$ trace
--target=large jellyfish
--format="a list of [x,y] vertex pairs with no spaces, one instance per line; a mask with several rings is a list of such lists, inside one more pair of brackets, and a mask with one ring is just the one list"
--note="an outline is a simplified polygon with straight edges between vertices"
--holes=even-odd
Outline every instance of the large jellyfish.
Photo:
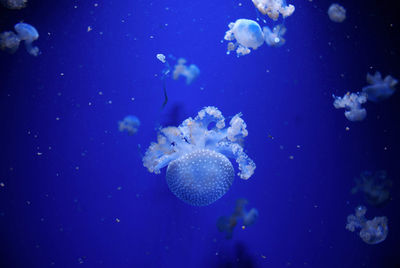
[[331,21],[339,23],[343,22],[346,18],[346,11],[344,7],[339,5],[340,4],[332,3],[328,9],[328,15]]
[[362,91],[367,94],[368,100],[374,102],[378,102],[386,99],[390,97],[395,91],[395,87],[398,82],[399,81],[389,75],[382,79],[381,73],[377,71],[374,75],[367,74],[367,81],[370,85],[363,88]]
[[388,201],[390,197],[390,188],[392,185],[392,180],[388,179],[387,174],[385,170],[381,170],[374,173],[369,171],[365,171],[361,173],[360,178],[355,178],[356,186],[351,189],[352,195],[359,191],[364,193],[367,202],[372,205],[377,206],[381,205]]
[[230,120],[230,126],[225,129],[225,119],[217,108],[209,106],[202,109],[194,119],[188,118],[178,127],[168,127],[160,129],[157,143],[152,143],[143,157],[143,164],[149,171],[159,174],[161,168],[167,166],[166,179],[169,189],[181,200],[193,206],[205,206],[214,202],[223,196],[233,183],[234,175],[234,169],[227,157],[234,158],[239,166],[239,175],[241,179],[247,180],[252,176],[256,167],[254,163],[245,153],[242,146],[243,140],[248,134],[246,124],[239,113]]
[[243,220],[243,228],[250,226],[254,224],[258,218],[259,213],[257,209],[253,208],[249,211],[246,210],[245,207],[249,202],[245,199],[238,199],[236,202],[236,206],[234,212],[229,216],[222,216],[218,218],[217,223],[217,227],[219,231],[225,233],[226,240],[232,238],[233,230],[237,224],[239,220]]
[[228,41],[233,41],[236,39],[237,43],[229,42],[228,45],[228,49],[227,54],[228,54],[235,49],[238,56],[243,55],[249,54],[251,52],[249,48],[256,49],[264,43],[264,35],[259,24],[253,20],[243,19],[239,19],[234,22],[232,22],[228,25],[229,29],[226,33],[224,39]]
[[286,32],[286,27],[283,25],[277,25],[271,31],[267,26],[263,27],[263,31],[265,39],[265,41],[269,46],[278,47],[282,46],[285,42],[285,40],[283,37],[283,36]]
[[0,34],[0,49],[13,53],[17,50],[21,41],[24,41],[27,52],[33,56],[38,56],[40,52],[38,47],[32,45],[33,42],[38,39],[39,35],[36,29],[32,25],[25,23],[17,23],[14,28],[17,34],[11,31],[4,32]]
[[361,107],[361,104],[365,103],[367,100],[367,95],[364,93],[352,93],[348,92],[342,97],[340,97],[333,95],[334,101],[333,105],[337,109],[341,108],[345,108],[346,109],[345,114],[345,116],[348,120],[353,121],[360,121],[364,120],[367,114],[366,109]]
[[0,3],[5,7],[11,9],[21,9],[26,7],[27,0],[0,0]]
[[388,232],[387,218],[384,216],[380,217],[376,217],[371,220],[366,220],[365,216],[367,209],[363,206],[358,206],[355,210],[355,215],[352,214],[347,217],[346,229],[352,232],[354,232],[356,228],[361,228],[359,235],[364,242],[368,244],[377,244],[385,240],[387,236]]
[[185,65],[186,61],[187,60],[183,58],[179,58],[176,65],[174,66],[173,75],[173,79],[177,80],[180,77],[178,76],[182,76],[186,77],[186,84],[191,84],[194,79],[197,78],[200,73],[200,69],[194,64],[192,64],[188,66]]
[[252,0],[252,1],[255,6],[262,14],[267,15],[272,19],[276,21],[278,19],[279,15],[280,13],[284,19],[285,18],[291,15],[292,15],[295,10],[295,8],[292,4],[286,5],[286,0]]
[[132,115],[125,116],[123,120],[118,122],[118,127],[120,132],[124,132],[124,131],[128,132],[129,135],[133,135],[137,132],[140,125],[140,121],[137,117]]

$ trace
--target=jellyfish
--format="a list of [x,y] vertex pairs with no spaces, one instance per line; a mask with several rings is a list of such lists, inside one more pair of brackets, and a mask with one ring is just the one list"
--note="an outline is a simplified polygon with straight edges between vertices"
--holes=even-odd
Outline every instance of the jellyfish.
[[236,204],[234,212],[229,216],[222,216],[218,218],[217,223],[217,227],[219,231],[225,233],[226,240],[232,238],[233,230],[240,220],[244,221],[243,222],[243,228],[253,225],[257,219],[259,214],[257,209],[253,208],[249,211],[246,210],[245,207],[249,202],[245,199],[240,199],[236,200]]
[[27,52],[33,56],[39,56],[40,52],[38,47],[32,45],[33,42],[38,39],[39,35],[36,29],[31,25],[24,23],[17,23],[14,27],[16,34],[10,31],[4,32],[0,34],[0,49],[13,53],[17,50],[21,41],[24,41]]
[[267,27],[268,26],[263,27],[263,31],[265,39],[265,41],[269,46],[278,47],[282,46],[285,42],[285,40],[282,36],[286,33],[286,29],[284,25],[282,24],[283,25],[278,25],[274,27],[272,31]]
[[385,170],[381,170],[374,173],[369,171],[365,171],[361,173],[360,178],[355,178],[356,186],[351,189],[352,195],[359,191],[364,193],[365,198],[368,203],[372,205],[377,206],[381,205],[388,201],[390,197],[390,188],[392,185],[392,181],[387,178],[387,174]]
[[346,11],[344,7],[339,5],[340,4],[332,3],[328,9],[328,15],[331,21],[339,23],[343,22],[346,18]]
[[[246,19],[239,19],[234,22],[232,22],[228,25],[229,29],[225,34],[224,40],[232,41],[228,43],[228,49],[227,54],[231,54],[229,53],[235,49],[238,56],[245,55],[251,53],[250,48],[256,49],[264,43],[264,35],[259,24],[255,21]],[[236,43],[231,42],[236,39]]]
[[363,88],[362,91],[367,94],[368,100],[374,102],[378,102],[386,99],[390,97],[395,91],[395,87],[398,82],[398,80],[389,75],[382,79],[381,73],[377,71],[374,75],[367,74],[367,81],[370,85]]
[[278,19],[280,13],[284,19],[285,18],[291,15],[292,15],[295,10],[295,8],[292,4],[286,5],[286,0],[252,0],[252,1],[255,6],[263,15],[267,15],[272,19],[275,21]]
[[156,55],[157,59],[159,59],[162,63],[166,63],[166,58],[164,54],[158,54]]
[[27,52],[33,56],[35,56],[39,55],[39,48],[35,46],[32,46],[32,42],[38,39],[39,35],[36,29],[31,25],[24,23],[19,23],[14,26],[14,27],[21,41],[24,41]]
[[26,7],[27,0],[0,0],[0,3],[5,7],[11,9],[21,9]]
[[123,120],[118,122],[118,127],[120,132],[128,132],[129,135],[133,135],[137,132],[140,125],[140,121],[137,117],[132,115],[127,115]]
[[256,167],[254,163],[245,153],[242,146],[243,140],[248,134],[246,124],[239,113],[230,120],[230,126],[225,129],[225,119],[222,114],[216,107],[208,106],[199,111],[195,119],[189,118],[182,122],[179,127],[167,127],[160,129],[156,143],[152,143],[143,157],[143,163],[149,172],[160,173],[160,169],[167,166],[166,177],[167,184],[172,193],[177,197],[188,204],[195,206],[206,206],[221,198],[231,187],[234,177],[234,169],[228,157],[235,159],[239,166],[238,176],[242,179],[247,180],[252,176]]
[[364,120],[367,114],[366,109],[361,107],[361,104],[365,103],[367,100],[367,95],[364,93],[352,93],[348,92],[343,96],[345,97],[340,97],[333,95],[334,101],[333,105],[337,109],[341,108],[345,108],[346,109],[345,113],[345,117],[350,121],[360,121]]
[[360,228],[359,236],[365,243],[373,245],[382,242],[386,239],[388,232],[387,217],[384,216],[380,217],[376,217],[371,220],[366,220],[365,215],[367,210],[365,206],[358,206],[355,210],[355,215],[352,214],[347,217],[346,229],[353,232],[357,229],[355,228]]
[[185,65],[186,61],[187,60],[183,58],[179,58],[176,65],[174,66],[173,75],[173,79],[177,80],[180,76],[182,76],[186,77],[186,83],[187,85],[191,84],[194,79],[197,78],[200,73],[200,70],[196,65],[192,64],[188,66]]
[[0,33],[0,49],[10,53],[15,53],[19,47],[20,41],[21,41],[15,33],[11,31],[5,31],[7,32]]

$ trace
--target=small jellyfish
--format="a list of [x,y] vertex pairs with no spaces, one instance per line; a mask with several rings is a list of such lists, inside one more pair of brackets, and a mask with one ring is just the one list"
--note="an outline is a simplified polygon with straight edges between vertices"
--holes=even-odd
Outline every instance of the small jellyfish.
[[159,59],[162,63],[166,63],[166,58],[164,54],[158,54],[156,55],[157,59]]
[[334,101],[333,105],[337,109],[341,108],[345,108],[346,109],[345,113],[345,117],[350,121],[360,121],[364,120],[367,114],[366,109],[361,107],[361,104],[365,103],[367,100],[367,95],[364,93],[352,93],[348,92],[343,96],[345,97],[340,97],[333,95]]
[[27,52],[33,56],[35,56],[39,55],[39,48],[35,46],[32,46],[32,43],[39,38],[39,35],[36,29],[31,25],[24,23],[19,23],[14,26],[14,27],[21,41],[24,41]]
[[174,66],[173,75],[173,79],[177,80],[180,77],[178,76],[182,76],[186,77],[186,84],[191,84],[193,80],[197,78],[200,73],[199,69],[196,65],[192,64],[188,66],[185,65],[186,61],[187,60],[183,58],[179,58],[176,65]]
[[355,178],[356,185],[351,191],[353,195],[359,191],[364,193],[365,198],[368,203],[372,205],[377,206],[381,205],[388,201],[390,197],[390,187],[392,186],[392,182],[389,178],[388,180],[386,171],[382,170],[374,173],[367,171],[362,172],[359,178]]
[[278,19],[280,13],[284,19],[285,18],[291,15],[292,15],[295,10],[295,8],[292,4],[286,5],[286,0],[252,0],[252,1],[255,6],[263,15],[267,15],[272,19],[275,21]]
[[238,56],[249,54],[251,52],[249,48],[256,49],[264,43],[264,35],[259,24],[255,21],[246,19],[239,19],[234,22],[232,22],[228,25],[229,29],[225,34],[224,39],[228,41],[234,41],[236,38],[236,43],[232,42],[228,42],[228,47],[227,54],[231,54],[229,53],[235,49]]
[[219,231],[225,233],[226,240],[232,238],[233,230],[239,221],[242,220],[243,222],[243,226],[246,227],[250,226],[254,224],[258,218],[259,213],[257,209],[253,208],[249,211],[246,211],[245,207],[249,202],[245,199],[238,199],[236,202],[236,206],[234,212],[229,216],[222,216],[218,218],[217,223],[217,227]]
[[11,9],[21,9],[26,7],[27,0],[0,0],[0,3],[5,7]]
[[328,15],[331,21],[339,23],[343,22],[346,18],[346,11],[344,7],[339,5],[339,4],[334,3],[332,4],[331,4],[328,10]]
[[17,50],[21,41],[24,41],[27,52],[33,56],[39,56],[40,52],[38,47],[32,45],[33,42],[38,39],[39,35],[36,29],[31,25],[24,23],[19,23],[14,26],[14,30],[18,33],[16,34],[10,31],[1,33],[0,36],[0,49],[4,50],[8,52],[13,53]]
[[346,229],[352,232],[354,232],[357,228],[361,229],[359,233],[360,238],[367,244],[377,244],[385,240],[387,236],[388,232],[387,217],[381,216],[383,217],[376,217],[371,220],[368,220],[364,217],[367,210],[365,206],[358,206],[355,210],[355,215],[352,214],[347,217]]
[[220,111],[215,107],[208,106],[202,109],[194,119],[188,118],[178,127],[168,127],[160,129],[157,143],[152,143],[143,157],[143,164],[149,171],[159,174],[161,168],[168,166],[166,174],[166,180],[169,188],[173,194],[186,203],[195,206],[206,206],[221,198],[231,187],[234,177],[234,169],[227,157],[234,158],[239,165],[239,175],[241,179],[247,180],[252,176],[256,167],[254,163],[245,153],[242,146],[243,140],[248,134],[245,123],[240,114],[235,115],[231,120],[229,128],[225,128],[225,119]]
[[118,122],[118,127],[120,132],[124,132],[126,131],[129,135],[133,135],[137,132],[140,125],[140,121],[137,117],[132,115],[127,115],[123,120]]
[[0,49],[10,53],[15,53],[19,47],[20,41],[21,41],[15,33],[11,31],[7,31],[7,32],[0,33]]
[[263,34],[264,32],[265,41],[269,46],[278,47],[282,46],[285,42],[285,40],[282,36],[286,33],[286,29],[284,25],[278,25],[274,27],[272,31],[267,27],[268,26],[263,27]]
[[381,73],[377,71],[374,75],[367,74],[367,81],[370,85],[363,88],[362,91],[367,94],[368,100],[374,102],[378,102],[386,99],[390,97],[395,91],[395,87],[398,82],[399,81],[389,75],[382,79]]

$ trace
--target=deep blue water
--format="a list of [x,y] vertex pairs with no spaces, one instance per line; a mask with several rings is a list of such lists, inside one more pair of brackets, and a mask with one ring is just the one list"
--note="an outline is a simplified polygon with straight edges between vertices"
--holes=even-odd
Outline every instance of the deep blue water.
[[[341,96],[348,91],[358,91],[366,84],[365,73],[378,71],[399,78],[400,22],[393,1],[341,1],[347,10],[347,18],[342,24],[331,22],[326,13],[331,1],[289,1],[297,7],[295,13],[286,20],[286,44],[279,48],[263,46],[246,56],[226,55],[226,42],[221,43],[228,24],[240,18],[257,19],[257,13],[250,0],[236,1],[39,1],[29,0],[27,8],[16,11],[0,8],[0,32],[12,30],[14,24],[23,21],[34,25],[40,34],[36,44],[43,53],[37,57],[30,56],[22,46],[15,54],[0,53],[0,183],[0,267],[252,267],[400,267],[399,165],[400,143],[400,96],[398,92],[385,102],[365,104],[369,116],[362,122],[349,122],[332,104],[332,93]],[[254,175],[247,182],[236,177],[230,190],[220,200],[206,207],[192,207],[182,202],[169,191],[165,179],[165,169],[158,175],[150,173],[143,166],[141,159],[150,143],[156,140],[158,126],[178,126],[185,118],[193,117],[205,106],[217,106],[226,118],[242,112],[249,134],[245,141],[245,150],[257,165]],[[389,233],[385,242],[375,245],[365,244],[356,234],[345,230],[346,218],[360,203],[368,206],[367,217],[388,216]],[[384,169],[393,182],[390,202],[378,208],[366,204],[362,194],[351,195],[354,179],[364,170],[376,171]],[[158,53],[183,57],[200,68],[201,75],[189,86],[182,80],[167,79],[168,104],[161,110],[164,99],[160,77],[163,66],[154,56]],[[218,217],[232,213],[237,198],[248,198],[249,208],[256,207],[260,214],[257,222],[244,230],[237,225],[232,239],[226,240],[216,227]],[[130,113],[142,121],[138,133],[132,136],[119,132],[117,122]],[[274,24],[268,19],[267,26]]]

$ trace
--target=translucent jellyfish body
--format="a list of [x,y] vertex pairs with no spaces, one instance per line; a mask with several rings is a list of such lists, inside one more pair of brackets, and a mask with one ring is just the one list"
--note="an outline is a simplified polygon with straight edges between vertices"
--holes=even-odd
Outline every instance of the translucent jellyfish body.
[[234,22],[232,22],[228,25],[229,29],[226,33],[224,39],[228,41],[232,41],[236,40],[236,43],[230,42],[228,44],[228,49],[227,53],[229,54],[231,51],[236,50],[237,56],[244,55],[251,53],[250,48],[256,49],[264,43],[264,35],[259,24],[253,20],[243,19],[239,19]]
[[132,115],[125,116],[123,120],[118,122],[118,127],[120,132],[124,132],[126,131],[129,135],[133,135],[137,132],[140,125],[140,121],[137,117]]
[[33,42],[39,38],[39,35],[36,29],[31,25],[24,23],[19,23],[14,26],[14,30],[18,33],[16,34],[10,31],[1,33],[0,36],[0,49],[13,53],[17,50],[21,41],[24,41],[27,52],[33,56],[38,56],[40,52],[38,47],[32,45]]
[[177,80],[180,76],[182,76],[186,77],[186,84],[191,84],[193,80],[197,78],[200,73],[200,70],[196,65],[192,64],[188,66],[186,66],[186,59],[182,58],[179,58],[176,65],[174,66],[173,75],[173,79]]
[[352,232],[354,232],[357,228],[361,229],[359,233],[360,238],[367,244],[377,244],[385,240],[387,236],[388,232],[387,218],[383,216],[384,217],[376,217],[371,220],[368,220],[364,217],[367,210],[365,206],[358,206],[355,210],[355,215],[352,214],[347,217],[346,229]]
[[5,7],[11,9],[21,9],[26,7],[27,0],[0,0],[0,3]]
[[166,176],[168,187],[181,200],[193,206],[206,206],[221,198],[229,189],[233,182],[234,176],[234,169],[227,157],[234,158],[239,166],[239,177],[246,180],[253,175],[256,166],[252,160],[245,154],[241,145],[243,140],[248,134],[245,123],[239,113],[231,119],[229,128],[225,128],[225,119],[219,110],[215,107],[204,107],[194,119],[188,118],[178,127],[167,127],[160,130],[157,143],[152,143],[148,149],[143,159],[144,166],[151,172],[159,174],[161,168],[168,166]]
[[365,103],[367,100],[367,95],[364,93],[353,93],[347,92],[343,97],[339,97],[334,95],[333,94],[334,102],[333,104],[336,109],[342,108],[346,109],[345,113],[345,117],[350,121],[360,121],[364,120],[367,114],[366,109],[361,107],[361,104]]
[[225,237],[228,239],[232,238],[234,228],[241,219],[243,222],[243,228],[250,226],[254,224],[258,218],[259,213],[257,209],[253,208],[249,211],[246,210],[245,207],[249,202],[245,199],[238,199],[236,202],[236,206],[234,212],[229,216],[222,216],[218,218],[217,223],[217,227],[219,231],[225,233]]
[[369,171],[365,171],[361,173],[360,178],[355,178],[356,186],[351,190],[352,194],[354,194],[360,191],[360,192],[364,193],[366,201],[371,205],[378,206],[383,204],[390,199],[390,188],[392,185],[392,180],[388,179],[386,171],[382,170],[374,173]]
[[284,0],[252,0],[252,1],[255,6],[262,14],[267,15],[273,20],[277,20],[279,16],[280,13],[284,19],[285,18],[293,14],[294,10],[295,12],[295,7],[292,5],[286,5],[286,1]]
[[269,46],[278,47],[282,46],[285,42],[285,38],[284,40],[283,36],[286,32],[286,28],[282,25],[278,25],[274,27],[272,31],[267,27],[263,27],[264,37],[265,37],[265,41]]
[[339,5],[340,4],[332,3],[328,9],[328,15],[331,21],[339,23],[343,22],[346,18],[346,11],[344,7]]
[[395,87],[398,82],[399,81],[389,75],[382,79],[381,73],[377,72],[373,75],[367,74],[367,81],[370,85],[363,88],[362,91],[367,94],[368,100],[374,102],[378,102],[386,99],[390,97],[395,91]]

